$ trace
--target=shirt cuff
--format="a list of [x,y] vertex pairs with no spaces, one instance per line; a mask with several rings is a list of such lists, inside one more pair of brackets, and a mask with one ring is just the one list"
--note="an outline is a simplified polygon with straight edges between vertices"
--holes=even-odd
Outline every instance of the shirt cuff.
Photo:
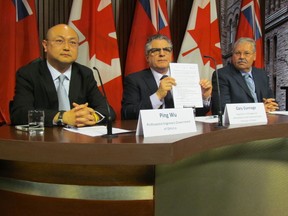
[[99,120],[95,123],[98,123],[105,119],[105,116],[104,116],[100,113],[97,111],[94,112],[99,116]]
[[158,109],[162,104],[163,106],[164,100],[159,100],[158,95],[157,97],[156,93],[155,93],[151,95],[150,98],[150,99],[152,106],[153,109]]
[[206,99],[203,99],[203,106],[206,107],[210,107],[211,99],[211,97],[210,97]]

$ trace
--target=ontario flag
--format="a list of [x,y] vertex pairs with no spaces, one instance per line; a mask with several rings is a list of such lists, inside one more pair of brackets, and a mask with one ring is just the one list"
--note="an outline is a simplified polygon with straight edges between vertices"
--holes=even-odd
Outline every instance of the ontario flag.
[[216,4],[215,0],[194,0],[188,23],[182,44],[178,58],[176,62],[187,63],[194,63],[198,64],[200,78],[203,78],[211,80],[212,74],[215,69],[214,61],[208,58],[204,58],[203,56],[210,56],[215,59],[216,65],[217,63],[217,68],[222,67],[222,57],[220,44],[219,25],[218,21]]
[[261,26],[261,16],[259,0],[243,0],[241,6],[241,12],[239,18],[239,22],[237,30],[236,39],[236,40],[242,37],[248,37],[254,39],[256,43],[256,52],[257,56],[255,61],[254,64],[255,67],[262,68],[264,67],[264,58],[263,43],[263,39]]
[[[72,6],[70,15],[69,24],[78,33],[80,41],[78,60],[76,61],[91,68],[96,67],[100,72],[109,104],[113,107],[117,115],[117,119],[121,118],[120,112],[121,108],[122,90],[123,92],[121,71],[117,38],[116,33],[111,0],[74,0]],[[97,75],[97,72],[93,70],[94,76],[99,86],[101,85]]]
[[15,74],[18,69],[40,56],[39,42],[35,8],[35,0],[4,0],[0,2],[0,15],[1,13],[0,26],[1,31],[0,38],[1,43],[0,54],[0,77],[1,75],[0,84],[0,122],[10,124],[9,107],[9,102],[13,99],[15,84]]
[[125,75],[126,75],[148,68],[145,55],[145,45],[148,38],[149,37],[157,33],[165,35],[169,38],[171,38],[170,31],[168,23],[168,15],[167,8],[165,0],[137,0],[135,9],[134,16],[129,42],[126,59]]

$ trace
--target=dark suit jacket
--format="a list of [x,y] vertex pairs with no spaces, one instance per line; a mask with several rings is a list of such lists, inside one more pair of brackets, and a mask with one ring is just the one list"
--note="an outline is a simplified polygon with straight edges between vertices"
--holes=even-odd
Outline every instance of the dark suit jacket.
[[[223,112],[227,103],[254,103],[253,98],[249,90],[244,78],[242,76],[241,72],[236,69],[232,64],[228,64],[228,65],[218,70],[219,84],[220,89],[221,101],[222,112]],[[271,89],[269,86],[269,79],[265,71],[261,69],[256,68],[252,67],[252,75],[254,80],[258,102],[262,102],[264,98],[273,98],[273,94]],[[219,100],[217,89],[216,75],[214,71],[212,78],[212,84],[213,88],[212,95],[212,114],[218,114]]]
[[[46,60],[39,60],[31,63],[18,70],[16,77],[16,83],[14,100],[10,111],[11,123],[15,125],[18,124],[28,124],[27,114],[28,110],[40,109],[45,111],[45,126],[52,126],[54,117],[58,111],[58,99],[56,89],[51,75],[47,66]],[[72,109],[72,102],[75,102],[79,104],[89,103],[89,107],[102,114],[107,117],[107,106],[104,98],[98,88],[91,69],[77,63],[73,63],[72,68],[69,92],[70,105]],[[112,117],[113,121],[115,118],[115,113],[111,107]]]
[[[124,89],[122,103],[122,119],[138,119],[139,114],[140,110],[145,109],[153,109],[151,104],[150,97],[153,94],[157,91],[158,87],[151,70],[146,68],[145,70],[135,73],[129,75],[125,77],[124,82]],[[196,109],[196,115],[204,115],[208,112],[210,108],[202,108],[200,109]]]

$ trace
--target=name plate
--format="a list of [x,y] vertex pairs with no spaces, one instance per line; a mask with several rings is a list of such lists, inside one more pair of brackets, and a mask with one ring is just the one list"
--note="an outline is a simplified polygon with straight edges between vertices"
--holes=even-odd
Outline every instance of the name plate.
[[263,103],[236,103],[234,104],[226,104],[225,110],[224,113],[224,121],[226,125],[226,123],[235,124],[240,124],[267,123],[267,117],[264,105]]
[[195,120],[192,108],[187,108],[183,109],[158,109],[144,110],[140,110],[136,132],[136,135],[144,135],[144,137],[151,137],[156,136],[171,135],[187,133],[196,131],[196,127]]

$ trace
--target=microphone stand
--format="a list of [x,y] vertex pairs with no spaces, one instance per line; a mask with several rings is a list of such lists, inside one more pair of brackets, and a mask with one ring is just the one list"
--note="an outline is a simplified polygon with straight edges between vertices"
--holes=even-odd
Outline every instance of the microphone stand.
[[106,135],[102,135],[102,137],[111,139],[112,138],[118,137],[117,136],[117,134],[113,134],[112,131],[112,120],[110,107],[108,102],[104,87],[102,81],[99,70],[95,67],[92,68],[95,70],[96,70],[101,86],[104,96],[107,107],[108,116],[107,117],[107,133]]
[[218,127],[225,127],[223,126],[222,111],[222,107],[221,96],[219,84],[218,71],[216,62],[215,58],[214,58],[210,56],[205,55],[202,57],[207,58],[213,59],[212,60],[215,66],[216,80],[217,86],[218,102]]

